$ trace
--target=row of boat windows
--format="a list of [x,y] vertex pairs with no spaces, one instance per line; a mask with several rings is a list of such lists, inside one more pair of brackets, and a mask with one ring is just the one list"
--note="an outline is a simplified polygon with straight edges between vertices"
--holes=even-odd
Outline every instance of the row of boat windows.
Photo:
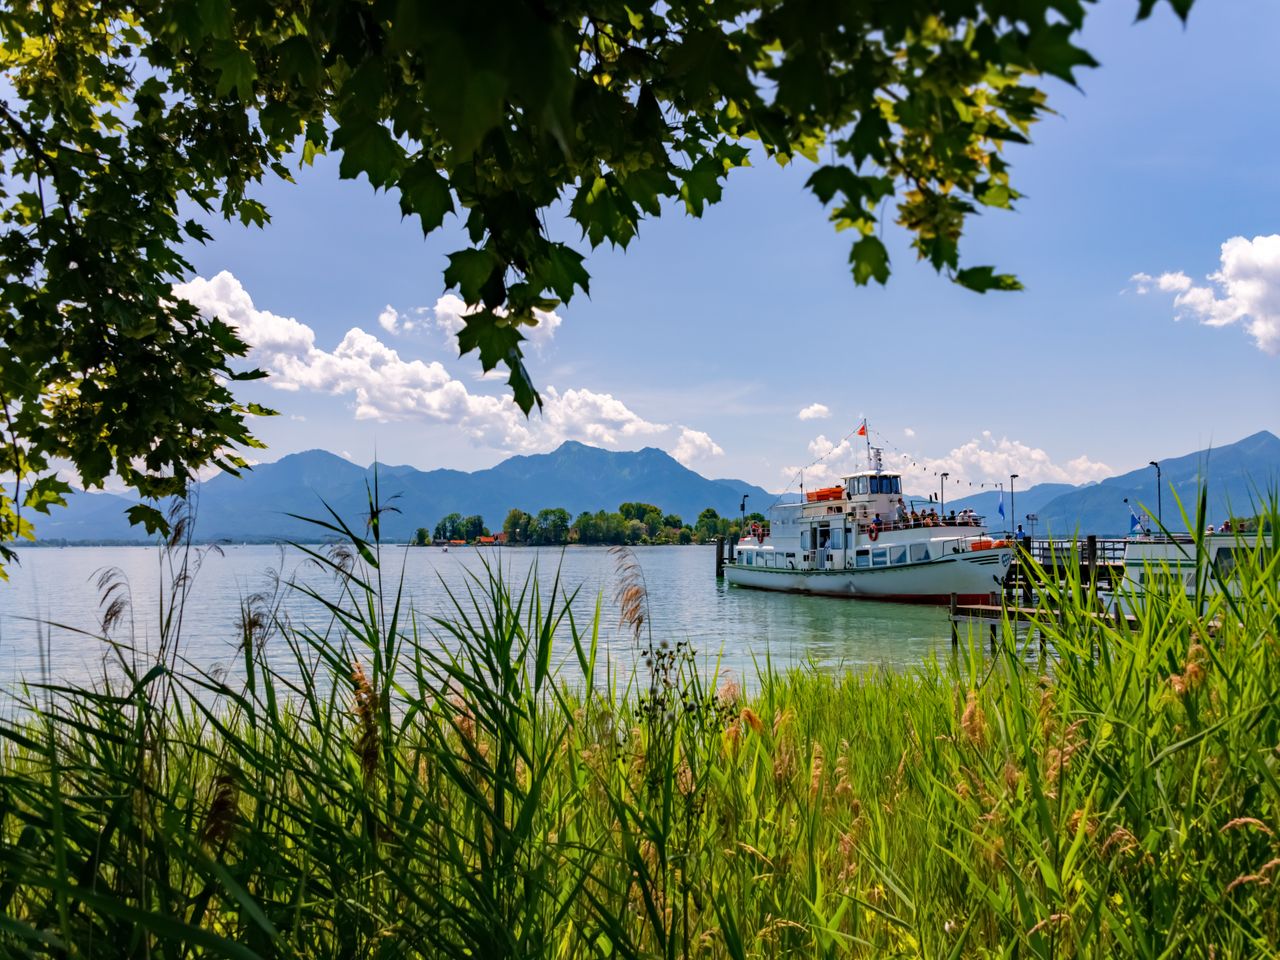
[[851,478],[849,482],[849,491],[853,494],[884,494],[901,495],[901,478],[897,476],[880,476],[862,476]]
[[[856,568],[870,568],[928,561],[932,559],[931,545],[926,541],[907,545],[893,545],[881,547],[859,549],[855,553],[852,564]],[[776,554],[758,554],[753,550],[741,552],[740,559],[743,564],[749,566],[759,565],[780,566],[781,557]],[[829,554],[826,559],[829,564],[833,559]],[[812,556],[806,553],[804,560],[809,560]],[[794,554],[786,554],[788,558]]]
[[929,542],[922,542],[906,545],[898,545],[856,550],[854,561],[854,567],[880,567],[911,562],[923,562],[932,559]]

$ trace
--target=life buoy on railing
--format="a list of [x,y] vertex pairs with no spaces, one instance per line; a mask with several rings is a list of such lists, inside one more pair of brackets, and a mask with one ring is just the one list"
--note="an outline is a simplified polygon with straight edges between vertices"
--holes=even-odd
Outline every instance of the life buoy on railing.
[[875,542],[878,538],[878,526],[873,525],[868,528],[868,538],[871,542]]

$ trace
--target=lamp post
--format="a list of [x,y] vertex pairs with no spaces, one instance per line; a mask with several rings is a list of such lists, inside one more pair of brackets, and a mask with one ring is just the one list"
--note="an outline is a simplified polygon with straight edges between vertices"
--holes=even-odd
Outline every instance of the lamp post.
[[750,494],[743,494],[740,506],[741,517],[742,517],[740,529],[740,537],[745,536],[746,527],[745,524],[745,505]]
[[1016,508],[1014,488],[1014,481],[1021,476],[1015,473],[1010,475],[1010,518],[1016,518]]
[[1163,533],[1162,508],[1162,478],[1161,467],[1157,461],[1152,460],[1148,464],[1156,468],[1157,476],[1158,519],[1158,521]]
[[940,474],[940,515],[945,515],[945,481],[949,476],[949,472],[944,472]]

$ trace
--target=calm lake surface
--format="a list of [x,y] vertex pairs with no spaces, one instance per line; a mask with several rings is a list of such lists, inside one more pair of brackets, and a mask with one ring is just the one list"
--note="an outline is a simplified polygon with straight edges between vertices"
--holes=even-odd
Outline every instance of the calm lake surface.
[[[710,664],[718,653],[722,667],[750,682],[754,659],[771,658],[776,666],[810,662],[827,669],[909,666],[950,649],[946,609],[777,594],[731,587],[714,579],[714,547],[639,547],[633,552],[645,575],[654,640],[688,640]],[[101,639],[98,575],[106,568],[119,568],[128,582],[132,608],[113,635],[145,650],[157,644],[159,587],[172,579],[165,561],[154,547],[70,547],[21,550],[21,564],[9,566],[10,581],[0,584],[0,690],[24,678],[90,683],[103,672],[107,646]],[[600,654],[627,675],[638,660],[632,636],[620,627],[613,597],[619,581],[615,557],[605,547],[477,549],[393,548],[383,550],[383,576],[393,585],[403,571],[404,593],[425,629],[429,617],[449,615],[451,604],[445,587],[465,592],[469,571],[483,573],[483,563],[500,564],[506,578],[521,583],[536,563],[544,595],[559,568],[562,585],[580,590],[574,609],[580,626],[589,622],[598,596],[602,600]],[[236,664],[237,623],[243,599],[273,588],[273,572],[306,583],[334,600],[339,594],[333,578],[315,568],[298,549],[245,545],[204,551],[182,613],[182,652],[191,663],[204,669]],[[325,630],[330,619],[318,603],[285,588],[282,607],[291,619]],[[277,636],[267,642],[277,663],[289,653]],[[567,632],[556,659],[572,654]]]

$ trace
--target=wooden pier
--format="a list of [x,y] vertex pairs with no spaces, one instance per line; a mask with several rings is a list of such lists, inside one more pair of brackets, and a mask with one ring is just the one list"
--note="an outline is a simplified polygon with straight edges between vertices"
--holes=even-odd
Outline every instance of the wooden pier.
[[1033,540],[1028,537],[1015,542],[1015,552],[1004,583],[1006,595],[1030,600],[1032,577],[1028,576],[1028,570],[1037,566],[1047,578],[1061,584],[1068,582],[1073,569],[1077,570],[1082,583],[1094,584],[1099,589],[1111,591],[1122,581],[1124,574],[1124,555],[1126,539],[1101,539],[1092,534],[1082,539],[1045,539]]
[[[953,593],[949,608],[951,640],[953,648],[959,645],[961,626],[965,626],[971,634],[976,631],[980,636],[985,626],[992,651],[996,648],[1002,624],[1006,621],[1016,624],[1040,626],[1047,621],[1062,624],[1063,611],[1045,606],[1027,606],[1000,602],[999,595],[993,594],[988,604],[959,604]],[[1118,608],[1112,611],[1099,608],[1090,615],[1096,622],[1119,625],[1125,623],[1133,630],[1139,625],[1138,617],[1122,613]],[[1045,639],[1041,636],[1042,645]]]

